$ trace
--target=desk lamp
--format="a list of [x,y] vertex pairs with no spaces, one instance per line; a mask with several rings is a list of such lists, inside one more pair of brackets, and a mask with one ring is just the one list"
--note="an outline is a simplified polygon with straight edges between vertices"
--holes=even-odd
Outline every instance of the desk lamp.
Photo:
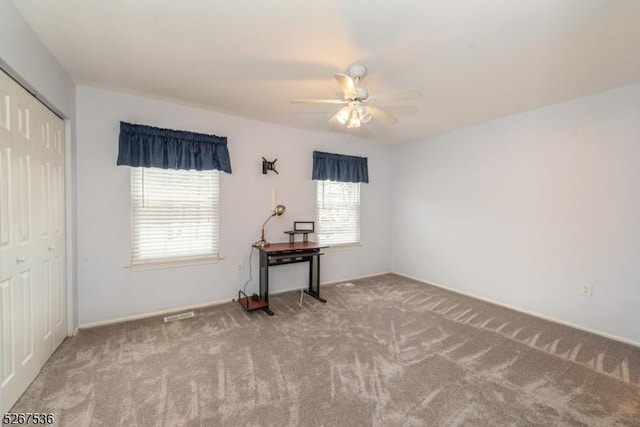
[[271,244],[265,240],[265,226],[270,219],[275,216],[280,216],[284,213],[286,209],[284,205],[277,205],[268,218],[264,222],[262,226],[260,236],[260,240],[254,245],[257,247],[265,247]]

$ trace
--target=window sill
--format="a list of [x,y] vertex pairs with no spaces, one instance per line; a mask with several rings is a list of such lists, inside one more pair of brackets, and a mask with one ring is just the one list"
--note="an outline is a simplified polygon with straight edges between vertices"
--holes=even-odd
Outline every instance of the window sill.
[[144,262],[133,262],[129,265],[124,267],[134,271],[145,271],[149,270],[182,267],[212,264],[216,264],[224,258],[221,255],[216,257],[208,257],[184,259],[163,260]]
[[330,245],[328,248],[324,249],[324,252],[328,253],[355,250],[359,249],[363,247],[363,244],[359,243],[350,243],[334,245]]

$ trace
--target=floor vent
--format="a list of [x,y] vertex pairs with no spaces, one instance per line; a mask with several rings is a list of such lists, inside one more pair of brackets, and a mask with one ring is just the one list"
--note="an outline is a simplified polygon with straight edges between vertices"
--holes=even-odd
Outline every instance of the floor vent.
[[351,282],[346,282],[344,283],[338,284],[337,287],[351,287],[355,286],[355,284]]
[[164,317],[164,322],[169,322],[186,319],[189,318],[194,317],[194,312],[192,311],[188,311],[190,312],[186,312]]

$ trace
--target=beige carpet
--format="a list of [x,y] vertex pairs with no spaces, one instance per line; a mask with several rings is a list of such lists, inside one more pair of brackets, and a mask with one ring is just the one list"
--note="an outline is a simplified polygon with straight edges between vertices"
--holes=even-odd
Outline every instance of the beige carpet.
[[64,342],[13,409],[17,412],[54,412],[60,426],[455,426],[640,426],[640,349],[618,343],[392,275],[385,275],[353,282],[353,286],[328,286],[321,289],[327,305],[307,296],[300,308],[298,291],[272,297],[273,318],[262,312],[247,313],[237,304],[227,304],[196,311],[196,317],[167,324],[156,318],[85,330]]

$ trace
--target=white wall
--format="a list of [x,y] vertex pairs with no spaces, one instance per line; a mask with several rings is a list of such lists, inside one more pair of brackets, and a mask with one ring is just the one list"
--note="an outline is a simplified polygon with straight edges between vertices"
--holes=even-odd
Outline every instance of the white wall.
[[[396,148],[394,155],[394,197],[392,267],[395,271],[485,298],[640,343],[640,85],[632,85],[592,96],[497,120]],[[582,297],[579,292],[581,283],[593,284],[593,297]]]
[[[82,325],[163,310],[233,298],[248,277],[248,261],[251,243],[257,240],[260,227],[272,209],[272,190],[276,190],[278,202],[287,206],[286,215],[271,219],[267,227],[267,238],[274,242],[287,240],[284,230],[291,229],[294,220],[315,220],[315,183],[311,180],[312,152],[318,150],[368,157],[371,183],[362,185],[361,249],[330,253],[322,258],[322,281],[328,281],[390,271],[390,226],[389,207],[391,171],[389,161],[390,147],[342,136],[303,131],[178,105],[86,87],[77,87],[78,132],[78,260],[80,323]],[[120,121],[227,136],[233,173],[221,175],[221,247],[224,257],[218,264],[142,271],[132,271],[126,268],[130,261],[130,168],[116,165]],[[271,290],[301,287],[306,283],[306,263],[271,268]],[[278,175],[261,173],[261,156],[271,160],[277,158]],[[257,291],[257,257],[253,258],[254,278],[247,291]],[[244,272],[239,274],[236,270],[238,263],[244,264]]]
[[9,72],[28,84],[32,88],[51,106],[67,118],[73,115],[75,102],[74,93],[74,84],[59,64],[33,32],[9,1],[5,0],[0,0],[0,63],[10,68]]
[[36,94],[38,98],[66,119],[66,193],[67,203],[66,208],[67,248],[68,329],[71,333],[77,324],[77,301],[75,239],[75,119],[75,85],[64,70],[36,36],[8,0],[0,0],[0,67]]

